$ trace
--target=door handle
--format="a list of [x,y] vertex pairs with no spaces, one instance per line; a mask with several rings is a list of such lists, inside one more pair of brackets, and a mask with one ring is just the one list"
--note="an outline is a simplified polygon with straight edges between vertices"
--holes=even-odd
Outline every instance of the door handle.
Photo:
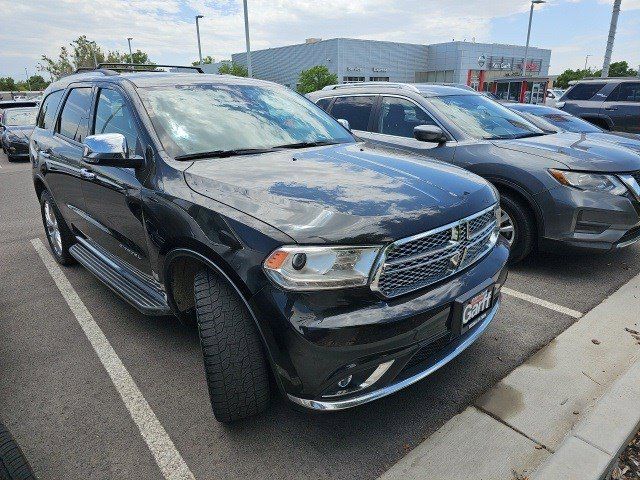
[[96,176],[96,174],[90,170],[85,168],[81,168],[83,169],[80,169],[80,176],[84,179],[91,180],[95,178]]

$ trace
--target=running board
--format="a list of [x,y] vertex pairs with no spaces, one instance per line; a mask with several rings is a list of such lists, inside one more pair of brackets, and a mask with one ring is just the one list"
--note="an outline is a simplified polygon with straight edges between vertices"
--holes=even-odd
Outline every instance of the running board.
[[145,315],[168,315],[172,313],[167,301],[165,292],[144,279],[123,268],[119,268],[112,262],[80,243],[76,243],[69,248],[70,254],[82,265],[117,294]]

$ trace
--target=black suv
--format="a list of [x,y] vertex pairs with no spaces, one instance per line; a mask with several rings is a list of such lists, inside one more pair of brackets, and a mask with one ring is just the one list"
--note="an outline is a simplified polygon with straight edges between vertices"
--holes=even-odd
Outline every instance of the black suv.
[[556,107],[576,116],[584,119],[604,129],[640,134],[640,78],[634,77],[624,77],[622,78],[604,78],[581,80],[567,90],[557,103]]
[[291,403],[318,410],[336,410],[362,404],[396,391],[423,378],[455,357],[481,334],[496,314],[509,251],[497,228],[498,198],[495,189],[479,177],[453,166],[370,149],[357,142],[347,129],[305,98],[280,85],[244,78],[196,73],[131,72],[99,69],[62,78],[48,87],[30,143],[33,177],[50,246],[59,264],[80,263],[141,312],[152,315],[172,314],[198,325],[213,410],[218,421],[228,422],[260,412],[269,403],[270,375]]

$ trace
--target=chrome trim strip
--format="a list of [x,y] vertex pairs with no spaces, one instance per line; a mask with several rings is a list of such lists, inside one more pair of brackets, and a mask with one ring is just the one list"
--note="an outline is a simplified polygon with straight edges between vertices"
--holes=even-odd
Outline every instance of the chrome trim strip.
[[455,341],[448,347],[450,350],[446,355],[423,371],[392,385],[351,398],[343,400],[327,401],[306,399],[287,394],[288,398],[293,402],[304,407],[315,410],[330,411],[335,411],[350,408],[361,405],[394,393],[425,378],[455,358],[473,343],[486,329],[497,313],[501,300],[500,296],[490,311],[489,310],[481,320],[478,320],[472,332],[467,335],[460,343],[456,344]]
[[640,185],[632,175],[626,174],[617,174],[618,177],[633,194],[637,200],[640,200]]

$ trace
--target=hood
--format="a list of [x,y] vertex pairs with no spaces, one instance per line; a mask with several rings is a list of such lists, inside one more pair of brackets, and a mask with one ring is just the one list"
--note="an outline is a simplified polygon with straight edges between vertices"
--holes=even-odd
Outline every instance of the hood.
[[6,126],[6,135],[12,135],[17,136],[20,142],[29,143],[29,138],[34,128],[33,126]]
[[587,137],[594,140],[611,142],[623,147],[631,149],[640,154],[640,135],[623,132],[594,132],[587,134]]
[[563,163],[568,169],[601,172],[624,172],[640,170],[640,154],[619,145],[606,141],[595,139],[589,134],[563,132],[559,133],[527,138],[495,141],[494,144],[498,147],[535,155]]
[[361,144],[342,144],[299,150],[285,150],[263,154],[197,161],[185,171],[186,183],[196,192],[246,213],[282,231],[299,243],[380,244],[426,231],[458,220],[493,205],[497,200],[494,189],[483,179],[469,172],[440,162],[414,158],[379,148],[371,149]]

